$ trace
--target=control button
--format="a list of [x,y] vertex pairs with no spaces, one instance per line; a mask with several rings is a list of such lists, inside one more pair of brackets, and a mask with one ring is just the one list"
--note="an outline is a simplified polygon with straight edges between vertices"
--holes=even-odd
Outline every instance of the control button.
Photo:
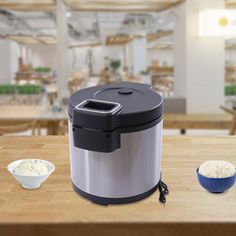
[[128,95],[133,93],[133,90],[131,89],[123,88],[119,90],[118,89],[118,93],[124,95]]

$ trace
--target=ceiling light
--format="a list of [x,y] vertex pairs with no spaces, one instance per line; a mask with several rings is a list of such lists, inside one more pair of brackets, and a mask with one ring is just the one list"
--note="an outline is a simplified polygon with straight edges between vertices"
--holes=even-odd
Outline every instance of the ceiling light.
[[206,10],[199,13],[199,36],[202,37],[228,37],[226,38],[235,37],[236,35],[236,10]]

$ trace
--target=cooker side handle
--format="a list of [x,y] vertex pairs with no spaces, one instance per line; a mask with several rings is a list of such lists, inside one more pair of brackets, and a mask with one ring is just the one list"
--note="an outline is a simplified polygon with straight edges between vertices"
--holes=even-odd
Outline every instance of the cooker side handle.
[[87,129],[73,126],[72,131],[73,129],[73,138],[74,146],[80,148],[92,151],[109,153],[114,151],[119,148],[120,148],[120,133],[118,129],[111,131],[104,131]]

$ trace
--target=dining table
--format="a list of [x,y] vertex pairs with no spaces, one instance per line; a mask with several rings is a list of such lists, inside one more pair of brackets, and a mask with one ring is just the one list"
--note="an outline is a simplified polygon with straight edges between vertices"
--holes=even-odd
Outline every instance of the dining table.
[[51,107],[46,107],[42,105],[0,105],[0,125],[7,125],[10,123],[26,122],[30,122],[34,121],[37,123],[37,127],[40,129],[45,127],[47,131],[47,135],[57,135],[59,130],[59,126],[60,122],[66,122],[67,120],[67,111],[66,107],[62,107],[61,111],[57,111],[53,112]]
[[230,130],[229,134],[230,132],[230,135],[232,135],[236,134],[236,109],[235,109],[232,107],[231,107],[224,105],[225,106],[220,106],[220,108],[226,112],[228,114],[232,116],[231,121]]
[[[21,235],[28,236],[55,235],[59,236],[66,235],[75,236],[82,235],[105,236],[112,235],[116,236],[120,235],[127,236],[133,235],[144,236],[160,235],[165,236],[175,235],[176,236],[189,235],[193,236],[206,235],[220,236],[225,235],[233,235],[236,231],[236,186],[224,193],[220,194],[209,193],[201,187],[197,179],[196,170],[201,163],[208,160],[224,160],[236,164],[236,139],[232,136],[217,137],[185,136],[164,136],[163,140],[162,163],[162,180],[167,184],[169,191],[165,205],[159,203],[159,191],[154,192],[149,198],[131,204],[102,206],[93,203],[77,194],[72,187],[70,176],[69,142],[67,136],[1,136],[0,142],[0,236],[10,236]],[[56,166],[56,170],[43,184],[38,190],[27,190],[22,188],[7,170],[7,165],[13,161],[32,157],[50,161]]]

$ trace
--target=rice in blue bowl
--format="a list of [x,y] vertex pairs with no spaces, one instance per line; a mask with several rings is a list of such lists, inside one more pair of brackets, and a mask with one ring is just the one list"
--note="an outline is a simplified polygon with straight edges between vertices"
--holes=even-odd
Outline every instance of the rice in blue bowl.
[[200,168],[197,168],[197,175],[200,185],[208,191],[212,193],[220,193],[224,192],[229,189],[234,185],[235,181],[235,166],[232,164],[228,162],[222,161],[217,161],[211,160],[213,161],[209,161],[205,162],[198,167]]

